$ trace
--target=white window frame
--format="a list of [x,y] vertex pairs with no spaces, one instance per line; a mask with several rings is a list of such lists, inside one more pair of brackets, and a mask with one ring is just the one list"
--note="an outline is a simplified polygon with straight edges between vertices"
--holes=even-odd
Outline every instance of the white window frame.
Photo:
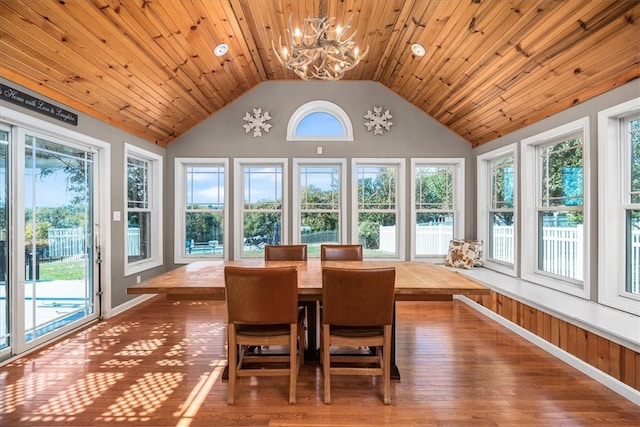
[[[124,228],[124,276],[128,276],[163,265],[163,161],[163,157],[140,147],[125,142],[124,147],[124,152],[123,165],[125,165],[124,172]],[[128,206],[128,194],[127,159],[130,157],[149,162],[149,181],[150,189],[149,194],[150,198],[149,202],[151,210],[151,226],[153,231],[151,245],[151,257],[146,259],[130,263],[128,260],[128,233],[127,226],[129,209]]]
[[[315,100],[304,104],[297,109],[290,117],[287,127],[287,141],[352,141],[354,140],[352,123],[347,113],[338,105],[328,101],[320,100]],[[333,137],[322,136],[314,137],[307,136],[303,137],[296,136],[296,131],[301,121],[308,115],[317,112],[326,113],[336,118],[340,123],[345,131],[345,136]]]
[[236,242],[234,246],[234,259],[238,260],[243,259],[257,259],[253,257],[242,256],[243,232],[244,202],[244,181],[243,166],[282,166],[282,222],[280,230],[280,242],[288,242],[289,206],[288,201],[289,185],[288,158],[236,158],[234,161],[234,234]]
[[640,316],[640,300],[638,296],[625,291],[625,259],[626,221],[625,216],[626,210],[632,207],[628,198],[630,177],[629,176],[630,153],[627,147],[623,145],[623,130],[621,124],[622,119],[640,112],[640,98],[636,98],[602,111],[598,112],[598,191],[600,199],[599,203],[598,246],[598,295],[599,303]]
[[453,198],[454,212],[454,222],[453,239],[464,238],[465,222],[465,158],[412,158],[411,163],[410,201],[411,207],[410,211],[411,217],[410,221],[411,233],[411,261],[416,260],[442,263],[447,254],[427,255],[416,255],[416,199],[415,194],[416,186],[415,171],[416,167],[429,167],[450,166],[454,166],[454,194]]
[[351,240],[354,244],[358,242],[358,220],[360,211],[358,208],[358,186],[357,167],[362,166],[380,166],[384,167],[393,166],[397,168],[396,183],[396,209],[393,211],[389,210],[388,213],[396,213],[396,222],[395,239],[397,247],[395,256],[364,256],[367,258],[373,259],[396,260],[405,260],[405,224],[403,210],[405,205],[404,196],[406,192],[405,177],[405,159],[393,158],[353,158],[351,161],[352,184],[351,197],[351,229],[352,231]]
[[[486,153],[477,157],[477,221],[478,239],[483,240],[484,246],[482,260],[483,266],[493,270],[501,272],[511,276],[516,276],[518,265],[519,242],[518,237],[519,222],[518,203],[519,170],[518,163],[517,142]],[[492,187],[491,162],[506,157],[513,157],[514,181],[514,206],[513,210],[514,220],[514,228],[513,233],[514,245],[513,249],[514,253],[514,263],[510,264],[492,260],[488,258],[489,240],[491,235],[489,222],[491,207]]]
[[[106,248],[111,248],[111,176],[111,145],[107,142],[18,111],[0,105],[0,122],[9,126],[11,143],[11,149],[9,153],[9,169],[10,167],[8,203],[12,206],[8,214],[9,239],[13,242],[18,242],[21,237],[18,230],[23,230],[24,216],[17,214],[24,212],[23,199],[25,180],[16,178],[18,174],[24,172],[24,157],[23,138],[17,137],[19,133],[22,137],[25,131],[41,133],[50,137],[62,139],[67,143],[76,144],[82,147],[95,149],[99,154],[94,166],[97,170],[97,183],[99,198],[94,199],[94,219],[100,226],[99,230],[95,230],[95,244],[101,246],[103,255],[100,277],[103,283],[111,283],[111,273],[112,260],[110,256],[104,256]],[[24,282],[25,270],[24,253],[12,253],[9,246],[8,273],[10,282],[17,291],[8,310],[20,313],[22,309],[17,306],[24,303],[24,286],[17,285]],[[43,343],[43,338],[50,339],[48,334],[33,341],[32,345],[25,347],[22,340],[15,341],[17,325],[13,324],[11,331],[13,337],[11,346],[0,352],[0,359],[9,353],[18,354]],[[113,311],[111,307],[112,294],[110,286],[103,286],[102,305],[102,314],[107,319],[111,317]],[[78,327],[78,323],[73,323],[57,330],[62,334]],[[98,269],[93,272],[98,278]],[[11,125],[20,129],[11,129]],[[24,315],[17,315],[22,320]],[[96,309],[95,316],[99,315]]]
[[342,242],[346,241],[347,231],[345,209],[347,205],[347,183],[346,185],[347,178],[346,159],[336,158],[299,158],[293,160],[293,170],[294,168],[293,179],[292,203],[293,209],[293,236],[292,240],[293,244],[300,244],[301,240],[300,229],[301,231],[301,216],[302,212],[300,208],[301,203],[300,176],[300,171],[302,167],[313,166],[338,166],[340,169],[340,189],[339,212],[339,240]]
[[[230,233],[229,224],[229,160],[226,158],[185,158],[177,157],[175,160],[175,188],[174,243],[174,263],[179,264],[184,264],[197,261],[216,259],[228,259],[228,237]],[[201,167],[213,166],[222,167],[224,171],[224,195],[223,224],[224,228],[222,246],[223,244],[223,254],[186,254],[184,245],[186,228],[185,217],[187,203],[185,189],[187,184],[186,175],[187,168],[193,166],[203,166]]]
[[[589,118],[585,117],[521,140],[521,193],[527,196],[521,198],[521,238],[520,253],[521,277],[528,281],[580,297],[589,299],[591,290],[589,270],[590,240],[590,175],[591,171],[589,149],[590,144],[589,131]],[[584,220],[583,227],[584,244],[583,251],[583,280],[564,279],[541,272],[537,269],[538,249],[538,211],[537,200],[540,196],[538,185],[540,181],[540,174],[538,168],[537,150],[539,146],[576,133],[582,134],[583,166],[583,203],[582,207]]]

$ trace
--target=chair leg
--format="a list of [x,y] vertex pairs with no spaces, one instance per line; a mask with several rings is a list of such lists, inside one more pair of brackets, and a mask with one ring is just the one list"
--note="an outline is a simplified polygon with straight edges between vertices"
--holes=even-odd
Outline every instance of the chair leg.
[[331,384],[330,375],[331,377],[330,354],[330,345],[329,326],[322,325],[322,336],[321,340],[322,350],[322,365],[324,377],[324,404],[331,404],[331,394],[330,390]]
[[390,325],[386,325],[384,332],[383,363],[383,403],[388,406],[391,402],[390,393],[390,382],[391,360],[391,335],[392,331]]
[[289,395],[289,404],[296,404],[296,382],[298,370],[298,361],[299,359],[297,353],[298,335],[297,326],[295,325],[291,325],[290,336],[290,349],[289,353],[290,357],[289,364],[289,380],[290,384]]
[[234,404],[235,398],[235,393],[237,373],[236,374],[237,354],[237,346],[235,336],[235,325],[229,324],[227,329],[228,335],[228,394],[227,403],[230,405]]
[[305,337],[305,330],[303,329],[302,331],[298,330],[297,342],[298,342],[297,366],[298,374],[300,368],[304,363],[305,346],[306,342]]

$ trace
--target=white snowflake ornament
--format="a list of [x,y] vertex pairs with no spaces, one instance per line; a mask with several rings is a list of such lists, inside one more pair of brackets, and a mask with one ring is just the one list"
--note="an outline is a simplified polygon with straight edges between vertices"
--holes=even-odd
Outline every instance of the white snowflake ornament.
[[245,133],[249,133],[253,129],[253,137],[262,137],[262,131],[268,133],[272,125],[267,123],[271,118],[268,111],[262,114],[262,108],[253,108],[253,116],[248,111],[244,116],[243,120],[248,122],[242,126],[245,130]]
[[390,130],[390,126],[394,124],[390,120],[393,116],[389,113],[389,109],[382,113],[382,107],[374,107],[372,112],[371,110],[367,110],[367,114],[363,118],[370,120],[364,124],[369,132],[373,129],[374,135],[383,135],[384,130],[388,131]]

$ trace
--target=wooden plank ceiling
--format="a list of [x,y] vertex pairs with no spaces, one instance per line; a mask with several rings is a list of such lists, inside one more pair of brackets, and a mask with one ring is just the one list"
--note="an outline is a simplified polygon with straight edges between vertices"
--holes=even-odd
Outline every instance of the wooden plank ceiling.
[[[319,0],[0,0],[0,76],[165,147],[173,140],[261,82],[269,80],[296,80],[296,76],[278,62],[272,50],[272,42],[286,37],[290,15],[295,23],[320,12]],[[357,44],[370,50],[364,60],[344,77],[348,80],[373,80],[381,83],[476,146],[593,97],[640,76],[640,3],[636,0],[324,0],[323,9],[339,23],[345,23],[350,16]],[[219,58],[211,52],[218,43],[228,43],[230,52]],[[416,58],[409,47],[420,42],[426,49],[426,56]]]

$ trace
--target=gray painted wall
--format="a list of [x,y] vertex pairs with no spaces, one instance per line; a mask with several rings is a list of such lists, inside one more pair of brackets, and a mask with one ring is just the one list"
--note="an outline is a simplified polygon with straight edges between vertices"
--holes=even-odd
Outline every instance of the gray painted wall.
[[[0,105],[8,108],[97,139],[110,144],[111,153],[111,192],[110,197],[111,211],[117,211],[124,212],[124,178],[125,174],[124,161],[124,142],[132,144],[161,155],[165,154],[165,149],[101,121],[68,107],[7,80],[0,78],[0,82],[18,90],[69,110],[78,114],[78,126],[69,125],[0,99]],[[111,221],[111,248],[102,251],[105,262],[111,264],[111,307],[116,307],[133,298],[126,294],[126,288],[135,284],[135,275],[124,277],[124,262],[123,253],[125,220],[121,221]],[[152,277],[164,271],[164,265],[141,273],[142,279]]]
[[[382,85],[374,82],[264,82],[185,134],[170,145],[166,150],[99,120],[65,107],[79,115],[79,126],[70,126],[1,100],[0,105],[104,141],[111,145],[111,210],[124,212],[124,143],[127,142],[165,156],[164,204],[165,266],[140,273],[143,279],[155,276],[165,270],[173,268],[174,179],[173,172],[175,157],[228,157],[232,161],[236,157],[263,157],[316,158],[316,147],[322,144],[326,158],[381,157],[405,158],[407,162],[407,184],[409,180],[409,159],[416,157],[464,157],[466,164],[466,237],[473,237],[475,233],[476,179],[476,156],[584,116],[589,116],[591,121],[591,172],[593,205],[591,215],[592,220],[591,277],[595,284],[597,277],[597,112],[640,95],[640,87],[637,82],[633,82],[522,129],[497,139],[472,150],[467,142]],[[354,129],[354,142],[286,142],[286,128],[289,117],[299,106],[316,99],[331,101],[342,107],[351,118]],[[135,275],[126,278],[123,274],[124,221],[116,222],[111,221],[111,248],[105,252],[111,265],[111,306],[116,307],[131,299],[126,293],[126,288],[135,283]],[[254,138],[242,129],[244,113],[251,112],[255,106],[270,112],[272,129],[261,138]],[[381,136],[375,136],[364,128],[366,110],[381,106],[393,115],[391,131]],[[3,83],[57,105],[55,101],[0,78]],[[405,252],[409,253],[408,240]],[[229,231],[234,231],[231,223]]]
[[[592,284],[592,291],[591,300],[597,300],[598,280],[598,163],[598,144],[597,115],[599,111],[612,107],[640,96],[640,80],[635,80],[595,98],[589,100],[528,126],[482,145],[473,150],[475,164],[477,156],[513,143],[518,143],[523,139],[534,136],[540,133],[584,117],[589,117],[590,133],[589,176],[591,184],[590,195],[592,201],[589,212],[590,218],[589,230],[590,238],[589,259],[591,260],[588,273]],[[469,203],[477,204],[477,200],[470,201],[470,197],[475,198],[475,192],[467,192]],[[522,194],[519,187],[518,194]]]
[[[174,185],[174,158],[179,157],[228,157],[232,168],[234,158],[255,158],[278,157],[288,158],[291,171],[293,158],[346,158],[349,164],[352,158],[405,158],[407,170],[407,189],[406,200],[410,200],[408,189],[410,180],[410,159],[418,157],[463,157],[466,164],[466,188],[475,188],[475,165],[472,161],[472,151],[469,143],[382,85],[371,81],[353,82],[328,82],[274,81],[261,84],[176,140],[168,146],[165,180],[165,261],[168,270],[173,268],[174,191],[169,191]],[[350,116],[355,137],[353,142],[286,142],[287,125],[290,117],[301,105],[314,100],[325,100],[337,104]],[[252,113],[253,108],[262,108],[262,112],[268,111],[272,118],[269,122],[273,127],[261,137],[254,138],[251,132],[247,134],[243,128],[245,112]],[[368,111],[381,106],[393,116],[391,130],[380,136],[366,130],[364,116]],[[475,212],[472,204],[466,204],[466,234],[472,237],[475,227]],[[315,150],[319,146],[323,146],[323,156],[318,156]],[[233,223],[226,227],[227,232],[233,233]],[[406,243],[406,253],[410,254],[408,237]],[[230,241],[232,247],[235,240],[232,233]],[[409,223],[409,208],[405,220]],[[233,187],[230,191],[233,206]]]

